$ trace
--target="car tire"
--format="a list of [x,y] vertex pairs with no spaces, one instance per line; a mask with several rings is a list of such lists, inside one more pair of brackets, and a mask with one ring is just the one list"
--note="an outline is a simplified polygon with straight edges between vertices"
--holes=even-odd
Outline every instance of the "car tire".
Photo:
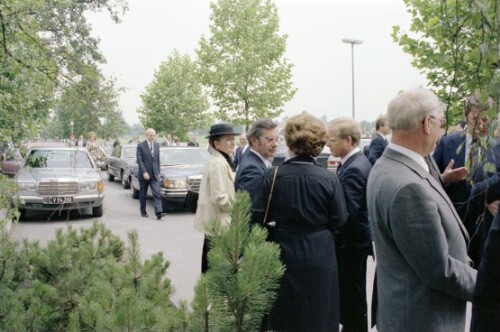
[[132,198],[135,199],[139,199],[139,191],[132,187],[131,190],[132,188]]
[[130,181],[129,183],[128,178],[124,177],[123,170],[121,174],[122,181],[122,185],[123,189],[130,189]]
[[100,205],[92,208],[92,213],[93,217],[102,217],[103,215],[103,206],[102,204]]
[[108,172],[108,180],[109,182],[113,182],[115,177],[115,176],[109,173],[109,170]]
[[27,213],[26,209],[18,209],[19,213],[20,213],[19,220],[27,220]]

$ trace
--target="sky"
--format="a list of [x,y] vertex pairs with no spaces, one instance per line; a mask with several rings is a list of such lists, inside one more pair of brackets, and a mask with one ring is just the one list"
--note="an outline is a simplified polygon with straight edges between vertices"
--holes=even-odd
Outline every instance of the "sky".
[[[388,103],[399,91],[427,84],[425,78],[411,64],[411,58],[391,38],[392,26],[399,25],[404,29],[409,28],[411,16],[406,12],[403,0],[274,0],[280,19],[280,33],[288,35],[286,57],[293,65],[293,84],[298,90],[293,99],[284,105],[284,112],[281,117],[294,115],[306,111],[317,117],[326,116],[328,120],[338,117],[352,116],[352,62],[351,45],[341,42],[345,38],[363,40],[363,44],[354,46],[355,116],[356,120],[374,121],[379,115],[384,114]],[[108,62],[102,66],[104,74],[117,78],[117,86],[126,90],[120,95],[119,106],[128,124],[139,123],[139,118],[136,111],[141,105],[141,94],[153,79],[155,72],[175,49],[182,54],[189,54],[193,59],[201,36],[209,37],[210,15],[209,0],[129,0],[129,9],[123,17],[121,23],[115,24],[106,14],[91,14],[86,17],[92,26],[94,35],[100,39],[100,48]]]

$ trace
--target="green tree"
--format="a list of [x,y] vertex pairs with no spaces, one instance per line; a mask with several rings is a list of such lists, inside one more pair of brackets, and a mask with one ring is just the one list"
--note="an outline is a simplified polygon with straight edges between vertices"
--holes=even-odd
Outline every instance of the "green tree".
[[[442,99],[446,101],[449,107],[447,114],[448,122],[453,122],[462,119],[463,107],[463,101],[465,97],[475,91],[480,91],[484,102],[490,95],[495,101],[499,101],[500,89],[500,73],[498,69],[499,63],[500,51],[498,47],[500,34],[500,3],[495,0],[440,0],[436,1],[416,0],[405,0],[407,10],[412,16],[412,22],[409,31],[402,31],[399,26],[393,27],[392,36],[405,52],[410,54],[413,58],[412,64],[426,75],[429,84]],[[498,110],[492,109],[492,115]]]
[[116,88],[114,79],[105,79],[96,68],[92,74],[89,70],[86,76],[79,81],[66,88],[56,102],[54,109],[56,122],[55,129],[55,133],[62,133],[64,137],[69,137],[71,130],[71,121],[73,121],[73,132],[76,137],[81,134],[85,136],[92,131],[96,132],[99,138],[112,137],[123,134],[127,128],[127,124],[123,118],[122,114],[118,109],[118,92]]
[[250,226],[250,195],[246,192],[238,192],[231,206],[231,222],[228,228],[223,228],[217,220],[213,221],[210,227],[214,235],[210,237],[212,247],[208,253],[209,269],[200,279],[195,288],[195,297],[192,304],[193,310],[190,320],[190,331],[228,331],[259,331],[264,313],[268,313],[275,299],[280,280],[284,273],[284,266],[279,259],[280,249],[276,243],[266,242],[267,230],[259,225]]
[[91,27],[86,21],[84,13],[88,11],[96,11],[107,10],[116,22],[121,11],[127,10],[123,0],[96,0],[80,1],[76,0],[60,1],[34,0],[2,0],[0,4],[0,102],[2,109],[0,116],[0,136],[4,137],[22,138],[39,130],[42,122],[46,120],[53,103],[54,96],[60,93],[66,86],[79,81],[85,76],[88,67],[104,61],[97,47],[99,41],[91,36]]
[[200,64],[201,76],[205,85],[209,90],[210,95],[218,109],[216,113],[218,118],[248,127],[255,119],[265,117],[276,118],[283,112],[282,107],[286,102],[292,99],[296,91],[292,86],[292,66],[284,57],[286,46],[286,35],[279,35],[279,19],[276,6],[269,0],[219,0],[210,4],[212,12],[210,30],[211,35],[209,39],[202,37],[197,52]]
[[145,128],[150,127],[154,128],[159,132],[168,132],[177,137],[185,138],[187,132],[205,125],[206,121],[208,106],[208,102],[206,96],[204,95],[202,85],[197,74],[197,66],[196,62],[192,61],[188,55],[180,55],[178,51],[174,51],[165,62],[162,63],[156,72],[153,81],[146,87],[145,91],[141,96],[143,105],[139,109],[140,119]]

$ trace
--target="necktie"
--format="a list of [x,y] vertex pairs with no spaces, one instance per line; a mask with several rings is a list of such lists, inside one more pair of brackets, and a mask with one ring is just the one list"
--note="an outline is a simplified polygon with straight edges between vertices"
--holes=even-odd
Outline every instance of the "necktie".
[[150,150],[152,157],[154,155],[153,144],[154,143],[149,143]]
[[336,173],[338,174],[340,172],[342,164],[342,162],[339,162],[338,167],[337,165]]

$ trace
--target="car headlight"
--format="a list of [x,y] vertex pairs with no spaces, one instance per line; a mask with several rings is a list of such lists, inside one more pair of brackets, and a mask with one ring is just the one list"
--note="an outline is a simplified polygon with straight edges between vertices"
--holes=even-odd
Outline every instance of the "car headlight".
[[178,180],[168,179],[164,179],[163,182],[163,187],[167,189],[186,189],[187,187],[187,181],[185,180]]
[[19,193],[20,192],[36,192],[36,183],[32,182],[18,182]]
[[87,191],[97,191],[100,193],[102,193],[104,189],[104,185],[103,181],[82,181],[80,185],[80,189],[82,192]]

